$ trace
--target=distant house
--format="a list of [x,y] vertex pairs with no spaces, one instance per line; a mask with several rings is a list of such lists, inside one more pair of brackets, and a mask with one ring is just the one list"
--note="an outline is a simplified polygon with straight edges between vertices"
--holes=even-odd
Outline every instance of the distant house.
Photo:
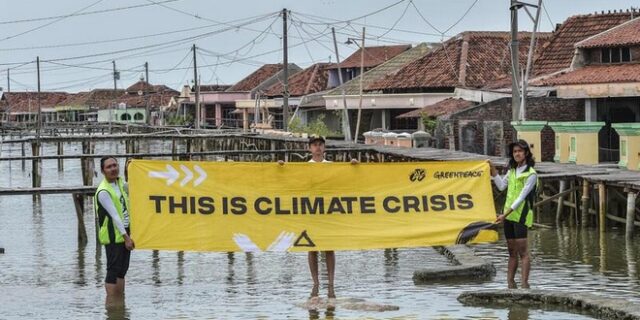
[[[338,86],[336,65],[329,67],[329,77],[327,86],[330,90],[306,96],[301,104],[302,108],[308,110],[307,114],[310,120],[321,114],[325,115],[325,120],[330,128],[336,131],[340,131],[340,112],[346,103],[349,112],[352,131],[356,128],[356,111],[359,105],[360,80],[359,67],[361,50],[358,50],[340,64],[348,71],[343,71],[345,76],[343,85]],[[385,59],[367,59],[369,47],[365,51],[365,72],[362,78],[362,85],[364,89],[387,76],[394,74],[406,65],[426,55],[434,46],[423,43],[415,47],[405,46],[373,47],[371,52],[378,52],[377,57],[382,55]],[[361,133],[374,128],[390,127],[389,110],[398,104],[398,97],[372,92],[364,91]],[[357,57],[358,65],[354,64]],[[349,77],[355,75],[354,79]]]
[[[381,99],[376,99],[376,105],[384,98],[389,102],[380,109],[385,109],[385,122],[383,128],[394,130],[417,130],[419,125],[418,118],[406,115],[415,115],[414,110],[422,109],[421,113],[429,113],[427,108],[441,108],[439,102],[453,98],[460,98],[460,92],[464,91],[467,96],[466,100],[478,103],[499,98],[500,95],[480,92],[483,87],[496,80],[510,77],[511,64],[509,43],[510,33],[500,32],[468,31],[460,34],[442,43],[442,45],[401,68],[395,72],[384,77],[367,86],[366,90],[368,94],[380,94]],[[520,59],[525,62],[531,33],[521,32],[519,36],[520,42]],[[538,51],[551,35],[547,33],[540,33],[537,48]],[[464,105],[456,102],[457,106]]]
[[[245,129],[249,129],[250,123],[254,121],[254,115],[253,111],[258,104],[262,110],[267,110],[267,114],[271,116],[273,128],[282,128],[282,101],[279,105],[273,100],[267,100],[264,94],[269,88],[275,84],[283,81],[284,77],[284,69],[282,64],[266,64],[231,87],[225,92],[242,94],[244,96],[235,100],[234,108],[228,108],[226,112],[229,118],[235,120],[235,127],[240,127]],[[287,68],[289,77],[291,77],[302,70],[300,67],[294,64],[289,64]]]
[[640,18],[640,11],[631,11],[582,15],[570,17],[557,31],[551,43],[538,63],[538,84],[555,87],[558,97],[564,99],[580,99],[584,106],[584,121],[603,121],[607,125],[599,132],[600,161],[619,161],[619,142],[618,133],[611,127],[611,123],[640,122]]
[[4,122],[36,122],[38,113],[40,107],[43,122],[51,122],[58,121],[55,106],[69,97],[69,94],[65,92],[42,92],[39,94],[36,92],[19,92],[13,91],[11,92],[2,92],[0,99],[0,120]]
[[68,98],[57,104],[54,108],[56,112],[56,117],[58,121],[70,122],[83,121],[97,121],[99,110],[116,109],[116,98],[124,93],[124,90],[102,89],[95,89],[88,92],[81,92],[74,94],[69,94]]
[[145,123],[155,125],[161,124],[161,110],[166,106],[168,106],[173,97],[179,96],[179,92],[164,85],[153,85],[146,82],[147,81],[140,80],[124,90],[124,93],[115,99],[114,108],[103,109],[98,111],[98,122],[114,121],[119,122],[132,122]]

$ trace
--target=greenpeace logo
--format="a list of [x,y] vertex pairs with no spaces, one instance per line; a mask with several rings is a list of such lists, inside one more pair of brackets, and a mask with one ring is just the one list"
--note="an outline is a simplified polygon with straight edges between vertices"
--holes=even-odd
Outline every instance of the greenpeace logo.
[[479,170],[477,171],[436,171],[434,174],[434,178],[437,179],[447,179],[468,178],[477,178],[482,176],[483,172],[483,171]]
[[423,180],[426,176],[426,171],[423,169],[417,168],[419,169],[415,169],[410,175],[409,178],[411,182],[419,182]]

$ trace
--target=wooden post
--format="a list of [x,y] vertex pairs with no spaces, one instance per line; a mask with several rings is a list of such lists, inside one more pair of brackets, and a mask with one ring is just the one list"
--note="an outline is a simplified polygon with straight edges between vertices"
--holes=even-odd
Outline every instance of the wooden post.
[[[41,187],[41,159],[33,159],[32,162],[32,187],[36,188]],[[36,141],[31,143],[32,149],[32,156],[36,157],[40,155],[40,143]]]
[[588,180],[584,179],[583,180],[583,190],[581,200],[581,225],[584,229],[588,226],[589,218],[589,199],[590,189]]
[[[560,219],[563,207],[564,207],[564,197],[562,196],[558,198],[557,203],[558,203],[556,213],[556,225],[560,225]],[[559,187],[559,193],[562,193],[566,188],[566,181],[564,180],[560,180]]]
[[[572,227],[576,225],[577,216],[578,214],[578,210],[577,197],[575,196],[577,191],[575,191],[570,193],[570,195],[569,199],[571,203],[573,203],[574,206],[570,208],[570,212],[571,212],[569,219],[569,225]],[[575,189],[575,180],[570,180],[569,189]]]
[[[63,142],[58,142],[57,145],[57,154],[58,156],[62,156],[64,152],[63,151]],[[57,162],[58,162],[58,171],[60,172],[64,171],[64,160],[61,158],[59,158]]]
[[21,155],[23,158],[21,162],[22,167],[22,171],[25,171],[26,164],[24,158],[26,156],[25,149],[25,144],[23,141],[21,144]]
[[175,154],[177,153],[177,145],[176,140],[174,137],[172,140],[172,147],[171,151],[173,155],[171,159],[175,161],[179,159],[178,158]]
[[625,189],[627,193],[627,201],[626,224],[626,237],[629,238],[633,236],[634,229],[635,213],[635,206],[637,195],[633,190]]
[[599,197],[599,229],[601,233],[605,233],[606,221],[606,188],[604,183],[600,182],[598,185]]
[[78,236],[78,242],[80,246],[85,247],[88,241],[84,221],[84,199],[83,194],[77,193],[72,194],[72,195],[76,211],[77,220]]

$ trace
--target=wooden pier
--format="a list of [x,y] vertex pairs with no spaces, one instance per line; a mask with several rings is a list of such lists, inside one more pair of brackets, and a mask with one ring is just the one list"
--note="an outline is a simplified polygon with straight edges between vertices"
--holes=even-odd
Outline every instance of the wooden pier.
[[[307,139],[216,130],[195,130],[187,129],[136,127],[132,129],[122,126],[107,128],[101,126],[77,128],[72,133],[61,132],[60,127],[37,139],[22,131],[10,131],[5,128],[0,140],[0,161],[20,162],[24,171],[27,160],[31,162],[32,186],[10,189],[0,188],[0,196],[29,194],[35,197],[47,194],[72,194],[78,221],[78,239],[81,244],[87,243],[84,224],[85,198],[95,192],[93,177],[97,174],[93,160],[108,155],[122,159],[131,158],[140,158],[209,161],[246,161],[273,162],[279,160],[295,162],[308,160]],[[535,207],[545,212],[554,212],[556,224],[586,227],[596,226],[604,233],[607,224],[617,223],[626,225],[626,236],[632,236],[636,225],[640,227],[640,210],[638,204],[640,188],[640,173],[621,169],[612,164],[589,166],[543,162],[535,165],[541,182]],[[354,158],[362,162],[452,161],[460,160],[489,160],[500,169],[506,165],[506,159],[451,150],[428,148],[401,148],[358,144],[329,140],[327,144],[327,159],[334,161],[349,161]],[[74,187],[42,186],[42,161],[56,161],[59,172],[63,170],[64,160],[80,160],[82,173],[82,184]],[[124,150],[115,154],[95,154],[95,143],[114,141],[125,145]],[[171,142],[171,150],[152,152],[140,152],[140,145],[153,141]],[[3,146],[13,147],[20,146],[21,156],[4,156]],[[82,154],[63,154],[64,145],[77,145]],[[504,194],[494,189],[494,198],[498,207],[504,202]],[[55,154],[41,154],[44,145],[50,145]],[[27,155],[29,148],[31,155]]]

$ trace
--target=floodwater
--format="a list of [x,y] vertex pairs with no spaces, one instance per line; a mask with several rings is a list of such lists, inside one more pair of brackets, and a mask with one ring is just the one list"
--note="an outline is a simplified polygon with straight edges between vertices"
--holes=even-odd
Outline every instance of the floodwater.
[[[312,311],[300,307],[306,300],[311,288],[305,253],[270,253],[250,254],[134,251],[127,279],[126,305],[119,307],[105,307],[104,284],[106,256],[96,249],[91,205],[84,214],[90,243],[84,248],[78,246],[74,206],[70,195],[44,195],[39,202],[34,202],[32,196],[0,196],[0,246],[6,250],[0,257],[0,319],[63,319],[123,319],[227,319],[231,318],[254,319],[465,319],[592,319],[587,316],[558,311],[522,308],[465,307],[455,299],[461,292],[506,287],[506,247],[502,238],[498,243],[473,246],[476,253],[494,262],[498,272],[493,280],[472,283],[448,282],[416,286],[412,280],[412,273],[419,268],[442,266],[450,262],[430,248],[337,252],[336,291],[339,298],[365,299],[371,303],[399,306],[399,310],[380,312],[334,308]],[[533,259],[530,285],[535,288],[589,293],[640,301],[637,258],[640,254],[640,237],[626,242],[623,230],[609,230],[603,238],[594,230],[581,231],[567,228],[533,230],[529,238]],[[56,160],[46,160],[43,164],[43,186],[81,186],[80,160],[65,160],[63,172],[58,172]],[[0,188],[30,186],[30,161],[23,172],[20,162],[0,162]],[[97,146],[96,153],[118,152],[124,150],[124,145],[105,143]],[[4,144],[0,156],[20,156],[20,146]],[[81,149],[79,145],[65,145],[65,154],[79,154]],[[143,145],[142,151],[167,149],[170,145]],[[55,154],[55,145],[45,145],[45,154]],[[326,296],[326,288],[321,288],[321,295]]]

